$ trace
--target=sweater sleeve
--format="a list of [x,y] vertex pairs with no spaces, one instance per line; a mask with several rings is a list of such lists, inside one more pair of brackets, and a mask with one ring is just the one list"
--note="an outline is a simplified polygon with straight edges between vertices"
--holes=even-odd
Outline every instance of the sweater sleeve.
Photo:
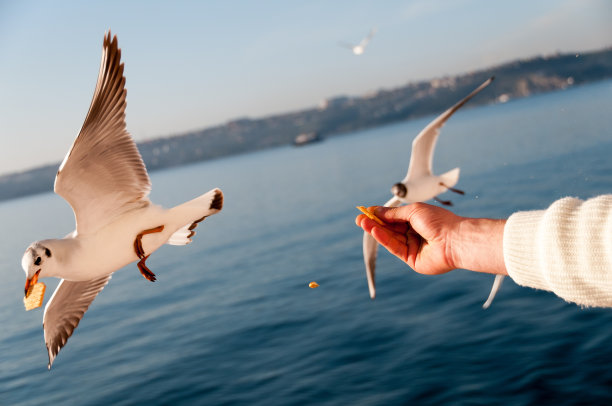
[[520,212],[514,213],[508,220],[504,229],[503,245],[504,259],[509,276],[519,285],[551,291],[567,301],[586,306],[612,307],[612,195],[603,195],[584,201],[574,198],[564,198],[554,202],[547,210]]

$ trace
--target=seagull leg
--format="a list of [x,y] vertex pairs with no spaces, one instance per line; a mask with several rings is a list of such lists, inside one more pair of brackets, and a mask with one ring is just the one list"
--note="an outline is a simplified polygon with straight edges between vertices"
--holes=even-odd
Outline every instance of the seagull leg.
[[465,193],[464,191],[454,188],[447,186],[444,183],[440,182],[439,184],[444,187],[451,191],[456,193],[459,194],[464,195]]
[[449,200],[442,200],[436,197],[433,198],[433,199],[443,205],[448,206],[453,206],[452,202]]
[[145,230],[138,234],[134,242],[134,247],[136,254],[140,260],[137,265],[142,275],[148,280],[152,282],[156,280],[155,274],[146,266],[146,261],[150,255],[145,255],[144,250],[142,246],[142,237],[148,234],[160,232],[164,230],[164,224],[159,226],[151,229]]
[[149,255],[148,255],[144,257],[137,263],[137,265],[140,271],[143,276],[144,277],[151,282],[155,282],[156,281],[156,277],[154,273],[147,267],[145,262],[147,258],[148,259]]

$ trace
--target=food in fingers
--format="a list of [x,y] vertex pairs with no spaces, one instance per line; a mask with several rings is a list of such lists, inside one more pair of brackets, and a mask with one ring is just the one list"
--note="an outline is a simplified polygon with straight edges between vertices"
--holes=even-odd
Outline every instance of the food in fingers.
[[385,223],[376,216],[364,206],[357,206],[357,210],[358,209],[367,216],[367,217],[376,222],[380,225],[385,225]]

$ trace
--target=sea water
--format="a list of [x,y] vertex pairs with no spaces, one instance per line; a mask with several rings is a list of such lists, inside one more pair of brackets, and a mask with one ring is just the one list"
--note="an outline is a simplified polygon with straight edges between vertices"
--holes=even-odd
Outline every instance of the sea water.
[[[24,275],[19,263],[24,250],[32,240],[62,236],[73,230],[74,219],[69,206],[57,195],[44,194],[1,203],[0,290],[0,405],[221,405],[574,404],[609,404],[612,400],[612,309],[582,309],[550,293],[517,286],[508,278],[489,310],[481,309],[494,277],[461,270],[434,277],[417,274],[382,248],[379,252],[376,301],[369,300],[361,249],[362,232],[354,223],[357,205],[383,204],[390,196],[390,186],[405,177],[413,138],[433,116],[332,138],[303,148],[286,147],[152,173],[152,201],[171,207],[218,186],[226,193],[223,211],[199,224],[193,243],[185,247],[164,246],[147,261],[158,277],[156,284],[144,280],[134,264],[118,271],[94,302],[49,372],[42,328],[42,309],[25,312],[22,302]],[[462,174],[457,185],[466,195],[444,194],[457,214],[503,218],[518,210],[543,209],[558,198],[570,195],[585,198],[612,191],[612,80],[486,107],[461,109],[443,128],[433,162],[436,174],[460,166]],[[47,279],[47,301],[58,282]],[[321,285],[314,290],[307,286],[312,280]]]

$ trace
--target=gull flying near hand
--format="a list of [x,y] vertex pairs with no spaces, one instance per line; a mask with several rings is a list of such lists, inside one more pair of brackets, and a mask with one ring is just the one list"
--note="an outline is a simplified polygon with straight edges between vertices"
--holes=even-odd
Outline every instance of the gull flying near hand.
[[146,265],[145,260],[163,244],[182,245],[190,243],[198,223],[222,209],[223,197],[221,190],[214,189],[192,200],[170,209],[165,209],[152,203],[148,197],[151,185],[146,169],[135,143],[126,129],[125,118],[126,96],[124,66],[120,61],[121,53],[115,36],[112,40],[110,30],[104,38],[101,66],[92,102],[81,130],[58,170],[53,190],[68,202],[73,209],[76,221],[76,229],[64,238],[36,241],[27,248],[22,259],[22,266],[26,274],[26,294],[30,285],[45,277],[57,277],[62,279],[45,307],[43,319],[44,338],[48,352],[50,368],[58,352],[64,346],[93,300],[109,281],[113,272],[137,260],[138,269],[147,280],[155,281],[155,275]]
[[353,53],[355,55],[360,55],[364,53],[366,47],[376,32],[376,30],[377,29],[373,28],[366,37],[362,39],[360,43],[356,45],[344,42],[339,42],[339,45],[346,48],[350,49]]
[[[432,170],[432,163],[435,145],[442,126],[453,114],[473,97],[492,82],[494,78],[492,76],[463,99],[437,117],[422,130],[413,141],[410,161],[407,175],[402,181],[395,184],[391,190],[393,197],[383,205],[387,207],[396,207],[403,203],[407,204],[434,199],[444,205],[452,205],[451,201],[438,200],[437,195],[448,190],[461,194],[465,192],[453,188],[458,181],[460,169],[456,168],[441,175],[433,175]],[[376,296],[375,283],[375,272],[378,244],[372,235],[364,231],[363,244],[363,253],[370,296],[373,300]]]

